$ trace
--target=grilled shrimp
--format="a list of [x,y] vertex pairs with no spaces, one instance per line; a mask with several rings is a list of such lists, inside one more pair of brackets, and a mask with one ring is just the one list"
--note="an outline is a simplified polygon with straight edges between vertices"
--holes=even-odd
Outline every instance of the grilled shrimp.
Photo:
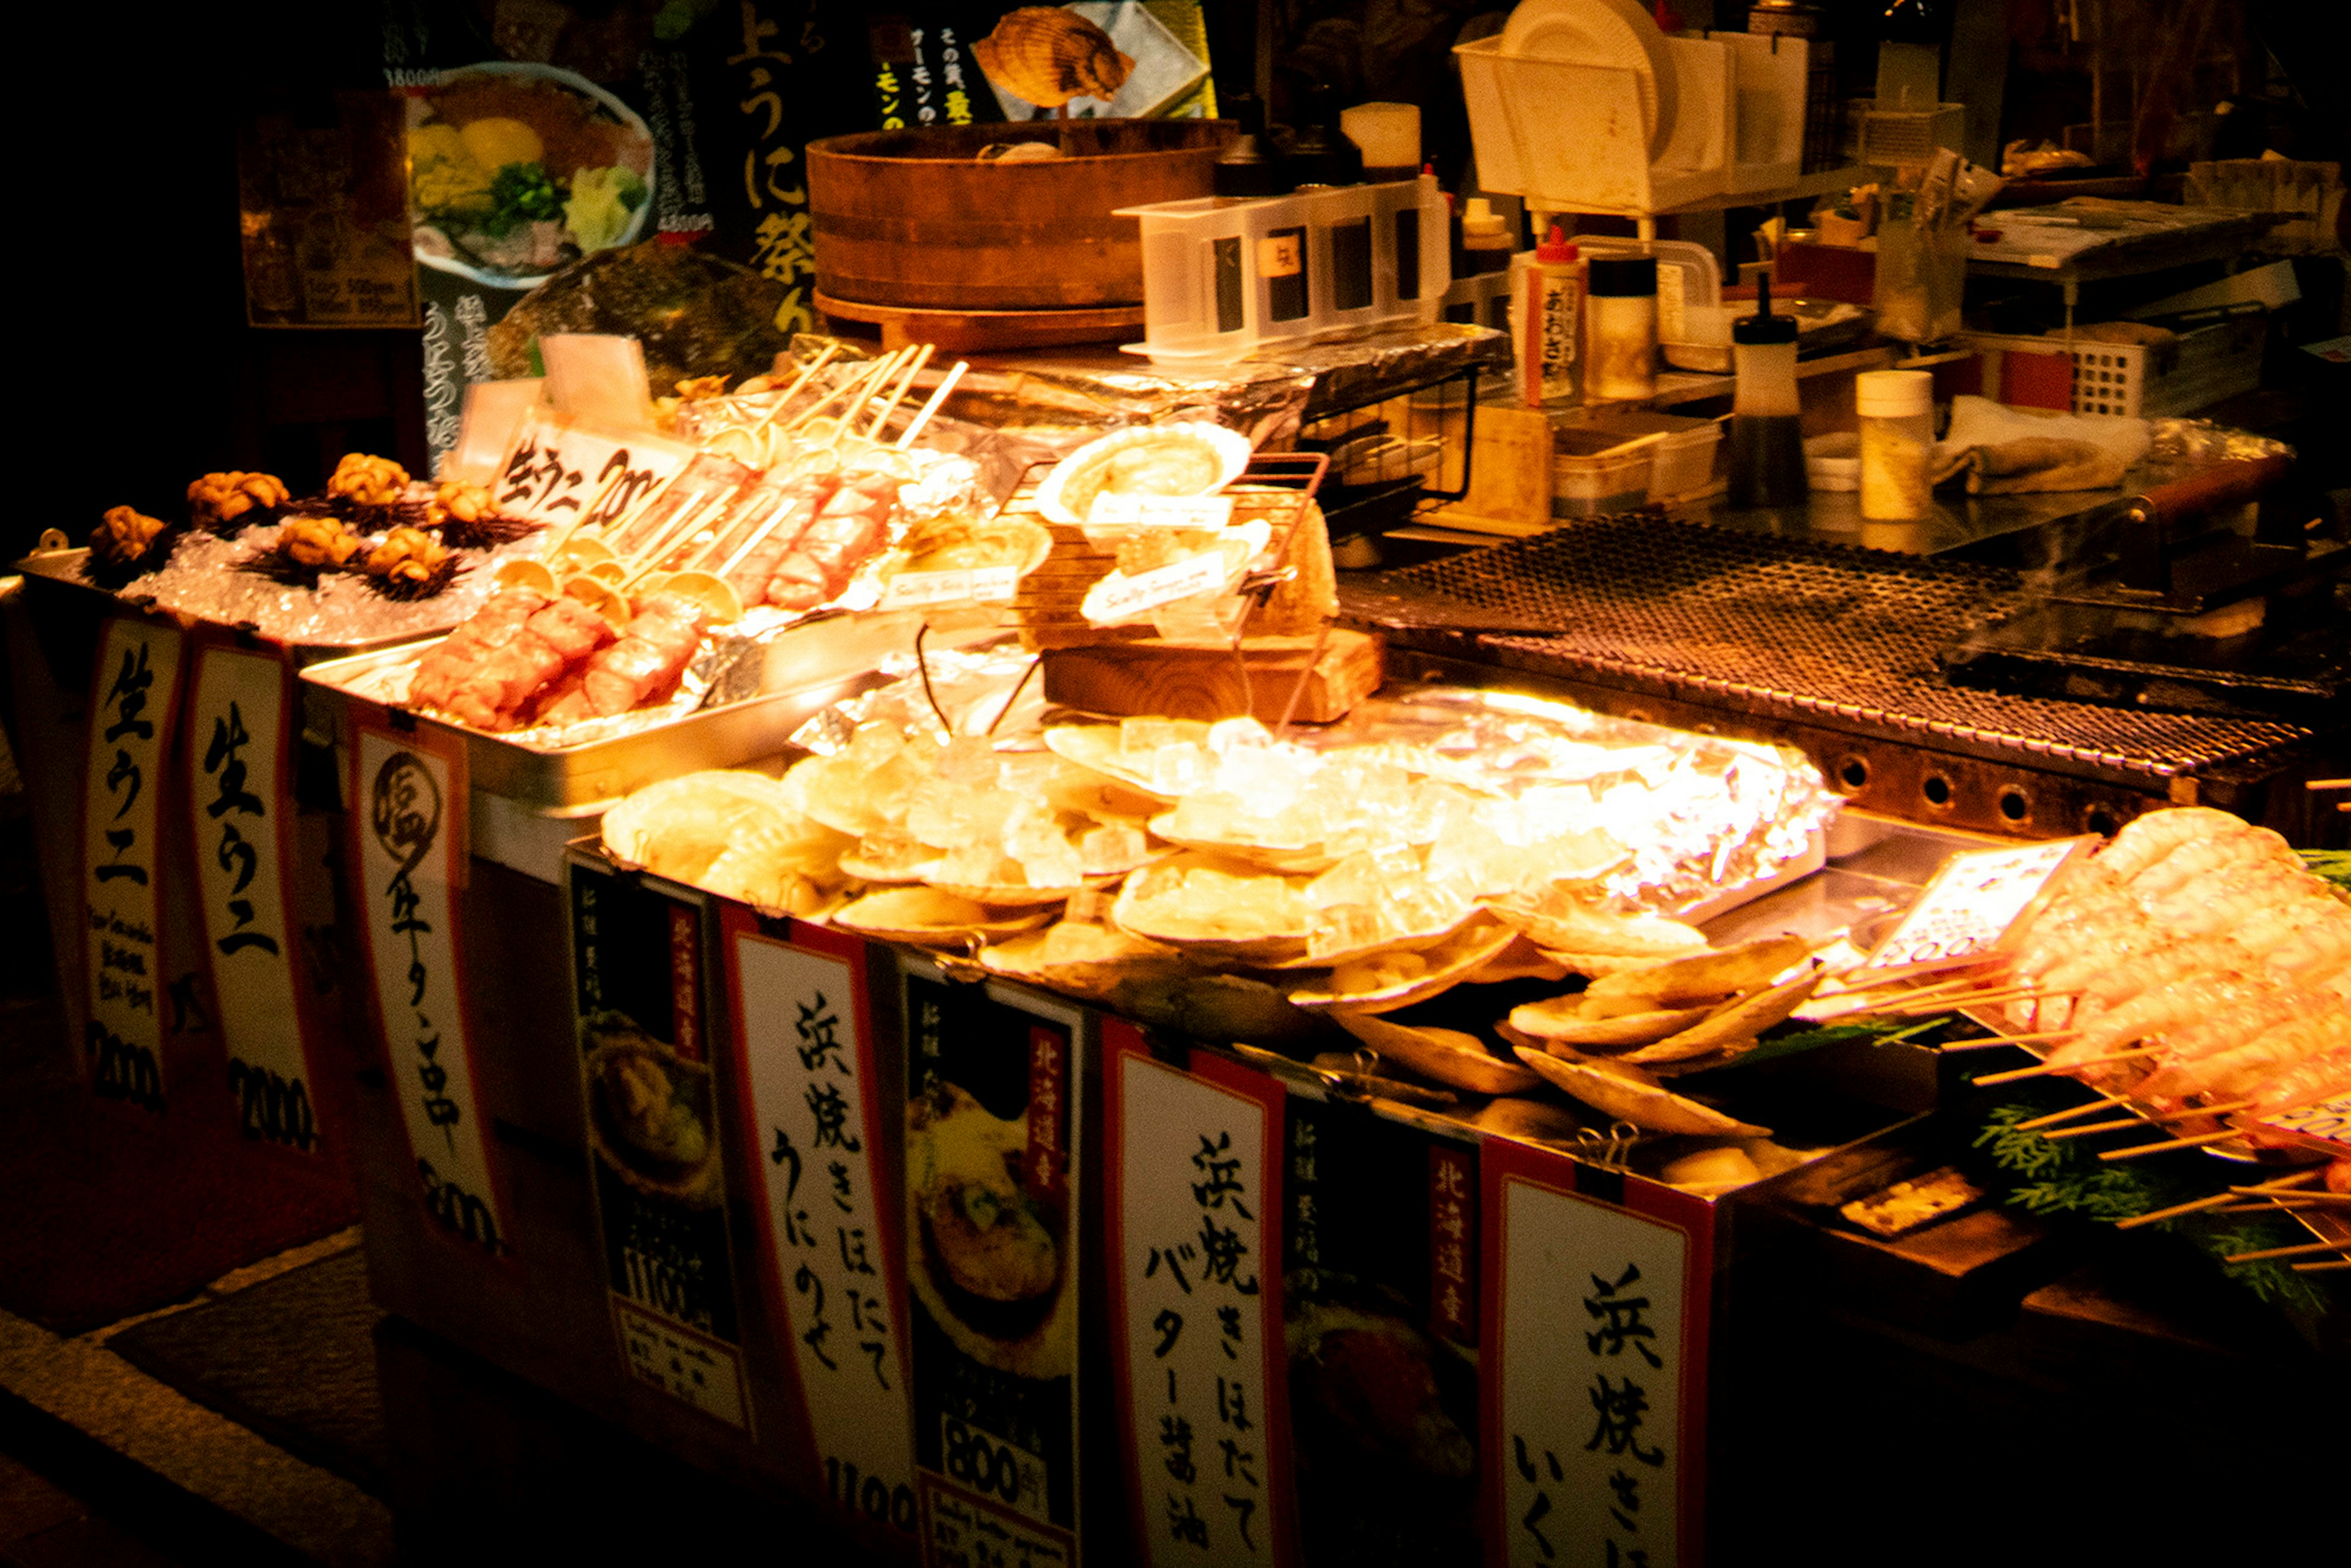
[[2203,1094],[2223,1102],[2271,1092],[2269,1087],[2300,1072],[2309,1062],[2322,1061],[2351,1043],[2351,1021],[2337,1013],[2298,1018],[2244,1044],[2182,1067],[2178,1092],[2183,1095]]
[[2126,823],[2094,862],[2119,877],[2131,878],[2183,845],[2216,834],[2243,831],[2246,825],[2233,814],[2208,808],[2189,807],[2154,810]]
[[2182,936],[2201,936],[2259,923],[2256,917],[2262,911],[2294,904],[2308,897],[2318,881],[2297,868],[2268,861],[2239,862],[2150,905],[2147,913],[2158,923]]
[[2283,837],[2267,829],[2242,827],[2234,831],[2216,833],[2184,844],[2127,880],[2131,892],[2144,902],[2157,902],[2218,871],[2241,862],[2265,861],[2300,869],[2300,862]]

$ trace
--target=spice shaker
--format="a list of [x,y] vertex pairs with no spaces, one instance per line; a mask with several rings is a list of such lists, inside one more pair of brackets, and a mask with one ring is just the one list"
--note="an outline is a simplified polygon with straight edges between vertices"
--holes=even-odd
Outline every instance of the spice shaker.
[[1934,428],[1931,372],[1917,371],[1864,372],[1855,379],[1860,444],[1860,513],[1865,519],[1906,520],[1924,518],[1931,509],[1931,478]]
[[1731,330],[1736,380],[1730,429],[1729,496],[1735,507],[1791,507],[1802,505],[1809,495],[1795,368],[1800,325],[1793,317],[1771,313],[1768,275],[1759,282],[1759,313],[1734,321]]
[[1654,395],[1657,316],[1657,266],[1654,257],[1593,257],[1586,265],[1586,307],[1591,341],[1587,389],[1589,397],[1605,400],[1644,399]]

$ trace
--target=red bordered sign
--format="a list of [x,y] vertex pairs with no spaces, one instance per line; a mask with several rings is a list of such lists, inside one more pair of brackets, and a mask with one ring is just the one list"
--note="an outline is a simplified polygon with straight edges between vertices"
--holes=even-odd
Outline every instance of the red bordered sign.
[[88,984],[84,1049],[93,1093],[160,1113],[166,1108],[162,1011],[170,978],[162,941],[162,884],[168,872],[161,849],[162,800],[173,782],[167,777],[187,640],[178,630],[127,616],[105,622],[91,677],[83,809],[84,888],[83,920]]
[[893,1146],[883,1120],[891,1108],[881,1092],[863,941],[798,921],[769,924],[741,904],[721,904],[721,925],[744,1149],[758,1171],[760,1273],[771,1319],[784,1332],[818,1473],[810,1490],[868,1531],[897,1532],[909,1544],[917,1523],[913,1418],[905,1336],[904,1254],[898,1220],[898,1184],[883,1155]]
[[465,870],[467,783],[463,748],[421,731],[404,734],[361,724],[354,727],[350,811],[357,899],[389,1086],[400,1107],[426,1210],[444,1234],[499,1256],[511,1256],[511,1212],[476,1090],[478,1073],[465,1014],[460,899]]
[[1186,1071],[1155,1060],[1138,1030],[1121,1019],[1104,1019],[1107,1228],[1113,1342],[1134,1561],[1155,1565],[1216,1563],[1285,1568],[1298,1560],[1280,1290],[1284,1090],[1272,1077],[1205,1052],[1193,1052]]
[[[1487,1555],[1491,1568],[1539,1568],[1550,1564],[1645,1562],[1651,1568],[1690,1568],[1703,1561],[1703,1471],[1712,1235],[1707,1206],[1624,1184],[1622,1176],[1528,1145],[1489,1138],[1481,1148],[1484,1298],[1480,1368]],[[1597,1196],[1614,1186],[1622,1201]]]

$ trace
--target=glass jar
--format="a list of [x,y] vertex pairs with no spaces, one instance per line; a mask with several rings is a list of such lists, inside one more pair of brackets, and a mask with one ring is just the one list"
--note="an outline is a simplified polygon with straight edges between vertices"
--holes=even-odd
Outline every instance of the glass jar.
[[1585,298],[1590,342],[1587,396],[1604,400],[1638,400],[1656,394],[1655,365],[1657,338],[1657,266],[1654,257],[1593,257],[1587,264]]
[[1866,519],[1893,521],[1922,519],[1931,512],[1934,428],[1932,374],[1926,371],[1893,371],[1860,373],[1855,380],[1860,444],[1859,512]]

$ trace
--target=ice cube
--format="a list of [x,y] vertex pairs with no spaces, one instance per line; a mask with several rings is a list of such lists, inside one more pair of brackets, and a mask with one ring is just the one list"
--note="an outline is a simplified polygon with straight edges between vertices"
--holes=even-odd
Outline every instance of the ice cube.
[[1077,840],[1077,849],[1085,871],[1090,874],[1125,872],[1140,862],[1147,850],[1144,832],[1131,826],[1116,824],[1099,826],[1081,831]]
[[1202,787],[1209,776],[1208,756],[1197,746],[1187,741],[1164,746],[1150,755],[1151,788],[1155,793],[1173,797],[1187,794]]
[[1209,727],[1207,738],[1207,747],[1220,757],[1239,747],[1264,747],[1273,745],[1274,737],[1262,723],[1252,716],[1241,716],[1217,721]]
[[1326,957],[1371,946],[1387,938],[1387,924],[1374,907],[1359,904],[1337,904],[1325,906],[1317,911],[1316,924],[1308,939],[1308,956],[1311,958]]

